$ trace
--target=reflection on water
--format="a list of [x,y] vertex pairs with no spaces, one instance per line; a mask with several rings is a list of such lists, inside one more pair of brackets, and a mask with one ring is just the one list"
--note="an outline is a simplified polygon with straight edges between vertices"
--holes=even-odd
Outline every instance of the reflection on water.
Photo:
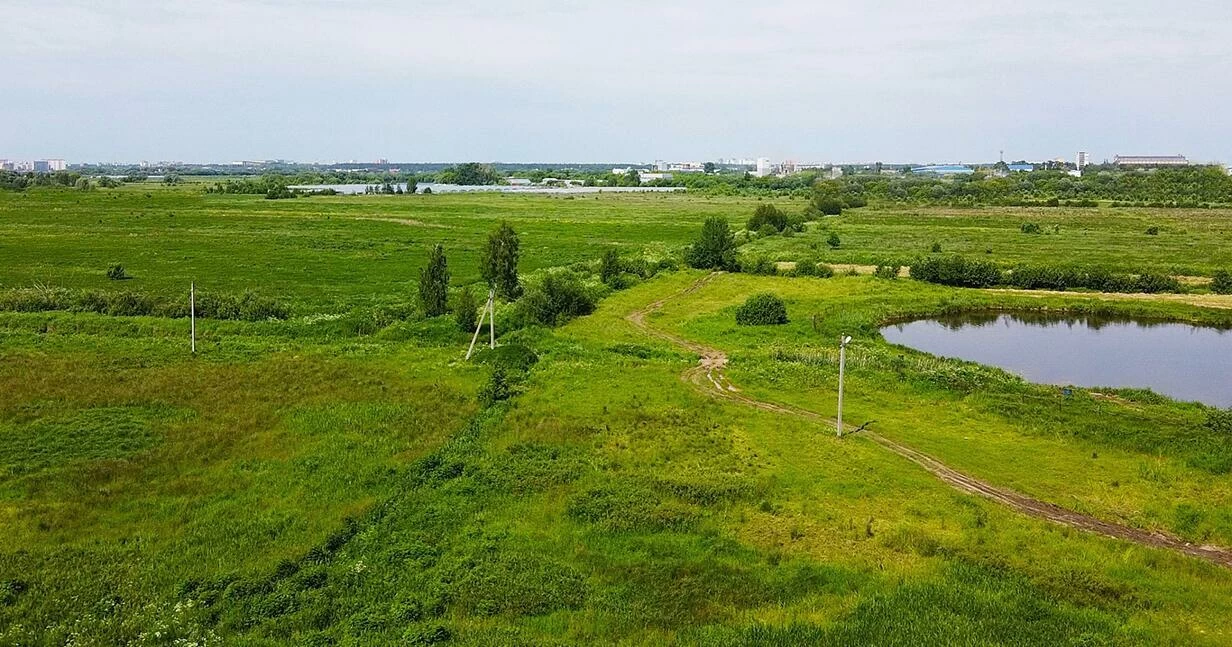
[[930,353],[1000,367],[1033,382],[1066,385],[1145,388],[1181,400],[1193,400],[1220,407],[1232,407],[1232,331],[1179,323],[1098,316],[1060,316],[1044,313],[985,313],[973,312],[890,325],[881,330],[887,341]]

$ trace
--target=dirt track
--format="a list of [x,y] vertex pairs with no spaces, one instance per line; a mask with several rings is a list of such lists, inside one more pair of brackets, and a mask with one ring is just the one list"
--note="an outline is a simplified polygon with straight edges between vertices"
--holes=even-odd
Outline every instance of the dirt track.
[[[1227,567],[1232,568],[1232,551],[1216,546],[1191,544],[1168,534],[1144,530],[1102,520],[1035,499],[1014,491],[995,486],[953,469],[933,458],[865,429],[857,436],[866,438],[919,465],[955,488],[990,499],[1032,517],[1150,547],[1172,550]],[[698,354],[699,363],[682,374],[683,379],[710,395],[720,397],[764,410],[807,418],[831,425],[837,424],[833,418],[793,406],[760,400],[745,395],[728,380],[724,373],[728,358],[723,351],[653,328],[646,323],[646,317],[670,300],[697,291],[720,274],[712,272],[678,293],[649,304],[625,316],[629,322],[650,335],[667,341]],[[845,424],[845,432],[855,429]]]

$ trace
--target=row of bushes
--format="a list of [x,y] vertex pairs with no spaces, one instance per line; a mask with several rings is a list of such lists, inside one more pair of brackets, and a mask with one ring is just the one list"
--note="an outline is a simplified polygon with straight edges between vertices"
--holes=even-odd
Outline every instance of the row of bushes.
[[[93,290],[80,291],[61,288],[21,288],[0,292],[0,311],[27,312],[62,311],[89,312],[114,316],[153,316],[184,319],[190,315],[190,306],[187,299],[171,299],[136,291],[108,292]],[[290,309],[284,304],[248,291],[239,295],[207,292],[198,294],[196,300],[196,316],[204,318],[254,321],[289,318]]]
[[1045,289],[1060,290],[1083,288],[1106,292],[1136,292],[1157,293],[1182,291],[1178,280],[1172,276],[1151,272],[1134,274],[1114,273],[1103,268],[1059,265],[1019,265],[1008,271],[1002,271],[994,262],[968,259],[956,255],[948,257],[927,257],[919,259],[911,265],[910,276],[919,280],[951,286],[984,288],[999,285],[1006,285],[1026,289]]
[[1157,273],[1146,272],[1135,275],[1114,273],[1102,268],[1091,267],[1042,265],[1018,265],[1005,274],[1004,282],[1015,287],[1026,289],[1043,289],[1064,290],[1074,288],[1084,288],[1104,292],[1143,292],[1147,293],[1178,292],[1182,289],[1178,280],[1171,276]]
[[1046,200],[1037,200],[1015,199],[1000,201],[1000,204],[1004,206],[1023,207],[1048,207],[1052,208],[1063,207],[1086,208],[1095,208],[1099,206],[1099,202],[1090,199],[1064,200],[1054,197]]

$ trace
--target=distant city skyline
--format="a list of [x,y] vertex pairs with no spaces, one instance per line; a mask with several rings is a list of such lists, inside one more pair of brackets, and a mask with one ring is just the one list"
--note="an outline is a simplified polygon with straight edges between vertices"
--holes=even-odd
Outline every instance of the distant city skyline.
[[83,0],[10,0],[0,30],[12,70],[0,108],[0,155],[22,159],[53,157],[77,161],[293,159],[499,160],[509,162],[681,159],[709,160],[740,153],[778,160],[957,162],[974,160],[1047,159],[1089,150],[1093,163],[1119,155],[1186,155],[1193,161],[1232,161],[1232,84],[1222,82],[1232,61],[1232,28],[1225,3],[1194,0],[1180,10],[1172,5],[1041,0],[1030,3],[926,4],[903,0],[874,3],[816,3],[800,0],[573,3],[539,0],[494,5],[473,0],[345,3],[326,0],[266,0],[152,5],[126,0],[100,4]]

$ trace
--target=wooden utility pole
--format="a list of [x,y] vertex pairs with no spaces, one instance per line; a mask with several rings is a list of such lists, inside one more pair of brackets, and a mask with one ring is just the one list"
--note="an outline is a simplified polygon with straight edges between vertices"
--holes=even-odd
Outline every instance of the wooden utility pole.
[[489,298],[486,303],[484,309],[480,314],[475,332],[465,358],[469,360],[473,353],[474,348],[481,330],[485,316],[489,316],[490,326],[490,348],[495,348],[495,337],[494,330],[495,326],[494,317],[495,286],[490,289]]

